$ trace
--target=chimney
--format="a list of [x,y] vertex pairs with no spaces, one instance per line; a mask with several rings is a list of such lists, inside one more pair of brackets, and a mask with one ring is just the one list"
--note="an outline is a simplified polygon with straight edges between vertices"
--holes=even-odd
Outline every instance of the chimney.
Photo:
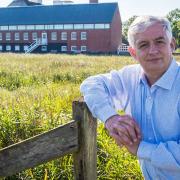
[[98,0],[89,0],[89,3],[98,3]]

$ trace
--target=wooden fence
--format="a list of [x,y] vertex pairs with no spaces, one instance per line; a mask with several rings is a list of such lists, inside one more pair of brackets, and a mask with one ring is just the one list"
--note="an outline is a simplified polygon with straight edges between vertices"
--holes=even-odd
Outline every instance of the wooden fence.
[[97,160],[96,139],[97,121],[93,118],[86,105],[82,98],[80,99],[73,101],[73,120],[69,123],[44,133],[28,139],[16,144],[7,147],[0,150],[0,177],[6,177],[41,164],[63,156],[73,152],[74,166],[74,180],[95,180],[97,177]]

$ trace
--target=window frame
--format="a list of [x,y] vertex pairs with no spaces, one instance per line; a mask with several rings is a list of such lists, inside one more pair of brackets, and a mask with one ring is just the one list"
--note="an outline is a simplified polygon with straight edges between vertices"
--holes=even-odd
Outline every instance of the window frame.
[[[81,32],[81,40],[87,40],[87,32]],[[84,34],[85,34],[85,35],[84,36]]]
[[63,40],[63,41],[68,39],[68,37],[66,36],[68,36],[67,33],[68,32],[61,32],[61,40]]
[[11,33],[10,32],[6,32],[6,41],[11,41]]
[[[68,49],[67,48],[67,46],[61,46],[61,52],[67,52]],[[66,48],[65,50],[62,48]]]
[[71,32],[71,40],[77,40],[77,32],[73,32],[75,31]]
[[19,32],[15,32],[14,35],[14,39],[15,41],[19,41],[20,39],[20,33]]
[[27,32],[23,32],[23,39],[24,41],[28,41],[29,39],[29,33]]
[[57,41],[57,32],[51,32],[51,40],[53,41]]

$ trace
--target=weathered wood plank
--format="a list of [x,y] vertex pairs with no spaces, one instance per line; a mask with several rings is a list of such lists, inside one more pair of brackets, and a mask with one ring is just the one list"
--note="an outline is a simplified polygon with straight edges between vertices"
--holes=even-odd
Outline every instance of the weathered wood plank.
[[49,161],[58,157],[60,157],[73,152],[77,151],[78,147],[78,135],[77,122],[73,121],[63,126],[61,126],[48,132],[42,134],[31,138],[24,141],[0,150],[0,177],[9,176],[21,171]]
[[96,119],[93,118],[86,105],[82,98],[73,102],[73,119],[78,121],[78,129],[79,135],[78,133],[79,141],[79,151],[75,152],[73,155],[74,159],[74,163],[75,179],[78,180],[96,180],[97,178],[97,144],[96,140],[97,132],[97,123]]

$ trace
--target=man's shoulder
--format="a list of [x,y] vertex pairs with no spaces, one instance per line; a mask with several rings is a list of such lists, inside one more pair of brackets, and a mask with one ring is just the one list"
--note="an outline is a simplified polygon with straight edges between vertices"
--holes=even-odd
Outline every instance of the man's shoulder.
[[129,76],[139,75],[142,71],[142,67],[138,64],[134,64],[132,65],[128,65],[119,70],[119,72],[123,72],[121,73],[126,74]]
[[138,80],[142,73],[142,69],[140,65],[138,64],[132,64],[134,65],[129,65],[125,66],[119,70],[112,70],[111,73],[110,72],[112,78],[115,79],[119,79],[119,77],[122,81],[126,82],[126,80],[129,84],[132,80],[132,82],[136,82]]

